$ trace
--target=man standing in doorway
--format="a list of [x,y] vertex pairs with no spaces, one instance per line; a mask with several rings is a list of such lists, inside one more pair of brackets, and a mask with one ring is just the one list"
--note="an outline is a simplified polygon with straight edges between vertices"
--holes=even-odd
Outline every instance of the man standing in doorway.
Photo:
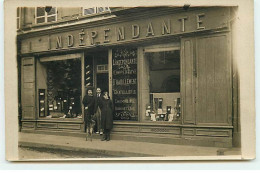
[[95,103],[95,107],[94,111],[96,119],[96,125],[97,129],[96,133],[99,133],[101,136],[103,133],[103,129],[101,129],[101,112],[100,105],[102,100],[100,99],[102,99],[101,96],[101,89],[99,88],[96,89]]

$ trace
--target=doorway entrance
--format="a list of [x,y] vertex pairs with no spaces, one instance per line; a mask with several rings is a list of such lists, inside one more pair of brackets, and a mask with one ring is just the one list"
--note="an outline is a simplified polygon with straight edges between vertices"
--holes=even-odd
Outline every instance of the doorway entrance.
[[[108,65],[108,51],[102,51],[100,52],[93,52],[86,55],[85,63],[86,65],[86,86],[85,84],[86,87],[90,86],[94,87],[94,91],[97,89],[95,88],[100,88],[102,92],[104,91],[108,91],[109,89],[109,84]],[[88,70],[89,68],[89,72]]]

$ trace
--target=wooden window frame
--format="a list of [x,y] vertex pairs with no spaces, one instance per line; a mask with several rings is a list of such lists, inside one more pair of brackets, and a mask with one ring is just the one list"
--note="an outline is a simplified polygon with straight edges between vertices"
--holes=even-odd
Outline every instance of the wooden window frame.
[[[98,8],[101,8],[99,7],[83,7],[82,10],[82,16],[86,16],[99,14],[109,12],[111,11],[109,7],[102,7],[104,8],[108,8],[108,10],[104,10],[103,12],[98,12]],[[89,8],[94,8],[94,13],[90,14],[86,14],[84,13],[85,9],[91,9]]]
[[[143,68],[146,62],[145,57],[145,53],[152,52],[160,52],[167,51],[180,50],[180,54],[181,52],[181,43],[180,41],[176,41],[171,43],[157,44],[148,46],[140,47],[138,49],[138,61],[137,68],[141,70],[140,71],[139,70],[137,75],[138,81],[138,103],[139,101],[138,108],[138,121],[144,123],[148,123],[146,122],[159,125],[157,124],[179,124],[181,123],[181,119],[178,121],[153,121],[149,121],[145,119],[145,113],[146,107],[143,99],[144,99],[143,89],[144,85],[142,82],[144,73],[144,68]],[[180,95],[182,94],[181,90],[179,91]],[[181,70],[181,63],[180,65],[180,72]],[[181,54],[180,56],[180,62],[181,60]],[[180,75],[180,81],[181,79],[181,73]]]
[[17,13],[17,17],[18,23],[17,29],[18,31],[21,27],[21,17],[22,7],[17,7],[19,12],[19,16]]
[[[55,14],[50,15],[49,16],[45,10],[44,11],[44,16],[37,16],[37,8],[41,8],[39,7],[35,7],[35,22],[36,24],[49,23],[48,21],[48,17],[56,16],[55,17],[55,21],[50,21],[53,22],[57,21],[57,7],[52,7],[55,8]],[[44,17],[44,22],[40,23],[37,22],[37,19],[42,18]]]

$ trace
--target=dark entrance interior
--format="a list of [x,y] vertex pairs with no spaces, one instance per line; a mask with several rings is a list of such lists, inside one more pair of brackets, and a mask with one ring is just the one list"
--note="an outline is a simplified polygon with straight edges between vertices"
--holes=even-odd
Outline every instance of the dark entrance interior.
[[108,52],[107,51],[101,52],[100,52],[94,55],[97,57],[95,58],[96,62],[95,64],[96,74],[96,87],[102,88],[100,89],[103,91],[108,91],[109,87],[108,72]]
[[108,51],[100,51],[96,52],[88,53],[86,56],[85,62],[86,67],[85,78],[85,85],[86,87],[90,86],[94,86],[94,90],[96,90],[96,88],[100,88],[102,91],[107,91],[109,90],[108,63]]
[[108,91],[109,87],[108,82],[109,84],[108,77],[108,73],[99,73],[101,74],[97,74],[97,85],[96,86],[100,88],[101,88],[102,91]]

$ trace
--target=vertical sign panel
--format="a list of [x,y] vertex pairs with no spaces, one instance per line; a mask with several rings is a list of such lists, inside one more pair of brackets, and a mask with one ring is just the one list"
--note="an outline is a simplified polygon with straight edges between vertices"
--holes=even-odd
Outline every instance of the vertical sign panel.
[[138,107],[137,100],[137,49],[129,48],[120,48],[122,49],[117,49],[113,50],[112,55],[112,68],[113,82],[112,80],[113,88],[113,97],[114,105],[115,109],[114,120],[137,120],[138,115],[137,105]]

